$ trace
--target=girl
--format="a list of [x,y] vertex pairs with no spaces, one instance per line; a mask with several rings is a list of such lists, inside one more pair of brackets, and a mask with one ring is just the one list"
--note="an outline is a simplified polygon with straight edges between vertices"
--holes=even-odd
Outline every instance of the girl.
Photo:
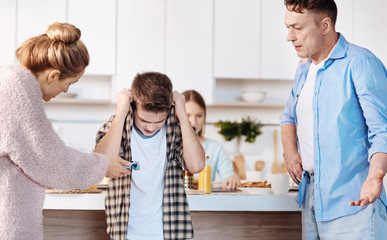
[[204,137],[204,126],[206,122],[206,106],[205,102],[203,98],[197,91],[193,90],[188,90],[182,93],[185,97],[186,105],[186,109],[191,125],[195,128],[198,135],[200,141],[205,151],[206,156],[210,157],[211,172],[212,180],[213,182],[215,179],[215,174],[218,173],[223,182],[222,189],[235,190],[240,183],[240,179],[238,175],[234,173],[234,172],[231,160],[221,144],[213,140]]

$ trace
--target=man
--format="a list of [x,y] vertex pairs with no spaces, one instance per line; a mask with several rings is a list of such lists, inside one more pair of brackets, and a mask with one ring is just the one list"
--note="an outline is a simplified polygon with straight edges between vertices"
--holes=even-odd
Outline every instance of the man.
[[337,9],[334,0],[285,0],[286,11],[285,16],[285,23],[288,28],[287,40],[291,41],[298,55],[305,62],[298,67],[293,87],[281,120],[282,141],[287,169],[293,181],[299,184],[298,202],[302,206],[303,228],[303,237],[307,239],[387,239],[386,196],[383,186],[383,178],[387,170],[387,71],[382,62],[369,51],[347,42],[342,34],[335,32]]
[[117,112],[102,126],[97,135],[97,143],[95,152],[108,153],[112,156],[121,156],[136,163],[137,167],[127,176],[110,180],[105,205],[108,228],[107,232],[113,240],[139,239],[155,240],[160,239],[184,239],[193,238],[193,228],[183,182],[182,172],[183,168],[195,174],[204,168],[204,151],[189,121],[185,108],[184,96],[176,92],[172,92],[172,83],[166,75],[155,72],[149,72],[136,75],[130,90],[124,89],[117,95]]

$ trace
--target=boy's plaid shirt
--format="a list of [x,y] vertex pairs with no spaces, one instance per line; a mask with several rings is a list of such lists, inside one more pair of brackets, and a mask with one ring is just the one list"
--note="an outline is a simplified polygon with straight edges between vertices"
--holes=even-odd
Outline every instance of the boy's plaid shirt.
[[[167,156],[168,162],[164,180],[163,203],[163,223],[164,239],[171,239],[176,240],[193,238],[193,227],[183,181],[182,170],[186,166],[183,157],[182,139],[180,126],[176,117],[174,107],[172,107],[166,121]],[[107,222],[107,232],[113,240],[126,240],[127,226],[129,218],[129,207],[131,174],[123,177],[111,179],[107,191],[107,195],[105,199],[105,211]],[[132,159],[130,145],[130,138],[133,125],[133,112],[131,107],[126,119],[123,130],[120,153],[121,158],[131,161]],[[114,115],[107,120],[99,130],[97,134],[96,141],[98,143],[108,131],[114,117]]]

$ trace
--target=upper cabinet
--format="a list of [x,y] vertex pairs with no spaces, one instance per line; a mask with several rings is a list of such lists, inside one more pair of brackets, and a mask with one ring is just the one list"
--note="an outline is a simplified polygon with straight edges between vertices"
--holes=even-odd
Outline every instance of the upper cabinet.
[[2,32],[0,39],[0,65],[12,65],[15,63],[16,37],[16,1],[12,0],[2,0],[0,3],[0,28]]
[[261,73],[259,78],[266,79],[293,79],[299,62],[299,59],[296,52],[291,43],[286,40],[287,34],[287,29],[284,22],[285,6],[283,2],[284,1],[261,0],[262,6],[262,10],[261,14],[262,18],[261,31],[261,49],[262,49],[260,57],[261,66]]
[[[42,0],[1,0],[0,5],[0,25],[3,34],[0,40],[0,65],[16,64],[14,53],[18,45],[29,38],[45,32],[48,25],[54,22],[70,22],[82,30],[82,40],[90,52],[90,64],[85,73],[85,85],[73,86],[70,90],[77,90],[78,95],[86,99],[113,100],[120,89],[130,87],[133,78],[138,72],[155,71],[166,73],[171,79],[176,90],[180,91],[194,89],[200,92],[208,104],[213,104],[216,100],[215,92],[221,90],[222,85],[217,82],[239,79],[284,80],[293,80],[299,60],[293,46],[286,40],[287,30],[284,23],[285,7],[282,1],[262,0]],[[344,35],[348,41],[369,49],[387,65],[387,33],[386,29],[387,15],[387,0],[358,1],[352,0],[336,0],[338,7],[338,17],[335,29]]]
[[215,0],[214,19],[214,76],[217,78],[260,78],[260,57],[261,53],[260,42],[261,20],[260,16],[261,8],[260,0]]
[[212,103],[213,99],[214,85],[212,70],[212,65],[213,23],[212,19],[213,9],[213,2],[209,0],[166,0],[166,36],[165,61],[166,67],[165,72],[171,79],[175,89],[181,92],[190,89],[194,89],[200,92],[207,103]]
[[386,15],[387,7],[387,0],[373,0],[371,1],[353,1],[354,9],[354,43],[358,45],[366,48],[373,52],[384,64],[386,67],[387,63],[387,13]]
[[68,0],[68,22],[80,28],[82,32],[82,40],[88,49],[90,57],[90,64],[86,69],[85,74],[96,75],[115,75],[116,30],[116,0]]
[[286,35],[287,31],[285,27],[284,20],[285,7],[282,1],[258,0],[247,0],[243,1],[233,0],[215,0],[215,9],[214,50],[214,74],[216,78],[234,78],[257,79],[293,79],[294,74],[299,60],[291,44],[286,41]]
[[67,6],[67,0],[36,0],[32,1],[28,0],[18,0],[17,11],[17,44],[18,46],[26,40],[32,37],[42,34],[46,33],[46,30],[49,25],[55,22],[66,22]]
[[138,72],[151,71],[165,72],[165,5],[164,1],[156,0],[118,0],[117,25],[117,59],[116,86],[115,88],[117,92],[123,88],[129,88],[134,77]]
[[[80,1],[72,0],[18,0],[17,9],[17,17],[16,44],[18,45],[30,38],[46,32],[47,26],[54,22],[68,22],[73,24],[81,30],[82,34],[81,39],[87,47],[90,55],[90,64],[86,70],[85,74],[98,75],[113,75],[115,72],[115,54],[116,32],[116,1],[106,0],[84,0]],[[11,10],[7,15],[13,12]]]
[[336,23],[335,30],[340,33],[345,37],[347,41],[352,42],[353,42],[354,18],[353,5],[353,1],[351,0],[335,0],[338,10],[338,14]]

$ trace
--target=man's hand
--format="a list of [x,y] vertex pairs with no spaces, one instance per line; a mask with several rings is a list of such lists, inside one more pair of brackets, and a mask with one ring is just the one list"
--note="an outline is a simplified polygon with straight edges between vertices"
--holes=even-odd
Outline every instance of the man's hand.
[[289,174],[293,181],[297,184],[299,184],[302,177],[303,172],[302,161],[300,156],[298,152],[292,152],[288,153],[284,152],[284,154],[283,154],[286,165],[287,170]]
[[296,126],[293,124],[285,124],[281,126],[281,130],[283,150],[283,155],[286,165],[287,170],[290,176],[295,183],[299,184],[302,177],[303,170],[301,157],[298,151],[297,135],[296,130]]
[[130,103],[132,102],[132,95],[131,90],[124,88],[118,93],[116,97],[117,103],[117,110],[116,115],[125,116],[126,116],[129,111],[130,107]]
[[353,201],[352,201],[348,204],[351,206],[359,206],[363,207],[364,206],[372,203],[377,200],[380,196],[383,188],[383,179],[386,174],[386,172],[381,169],[379,170],[373,174],[369,174],[369,175],[365,181],[362,186],[360,197],[360,199]]
[[237,187],[240,183],[240,179],[238,175],[234,173],[234,174],[231,175],[227,177],[223,183],[222,188],[220,189],[225,190],[233,190],[237,189]]
[[113,178],[122,177],[126,175],[130,174],[131,171],[123,167],[122,165],[131,166],[131,163],[117,156],[113,157],[109,157],[109,162],[108,169],[106,175],[107,178]]

